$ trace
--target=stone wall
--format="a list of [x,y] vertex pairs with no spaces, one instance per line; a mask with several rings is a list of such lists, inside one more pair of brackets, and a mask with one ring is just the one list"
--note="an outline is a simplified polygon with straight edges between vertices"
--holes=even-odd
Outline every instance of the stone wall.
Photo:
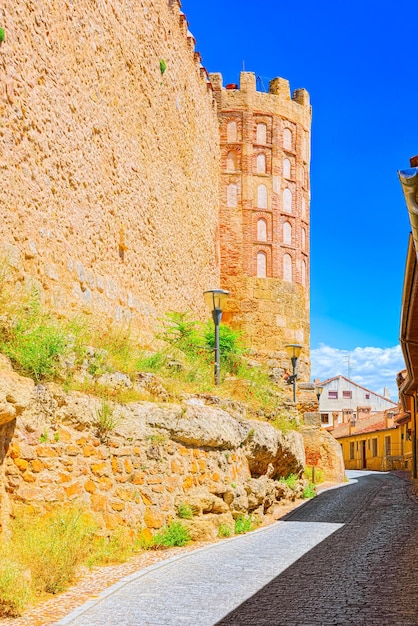
[[292,492],[276,479],[291,473],[299,475],[304,468],[305,458],[302,436],[294,431],[284,434],[265,422],[251,420],[233,410],[207,405],[203,399],[192,397],[180,404],[136,402],[124,405],[108,403],[112,411],[113,427],[101,431],[98,425],[103,403],[101,399],[77,392],[66,393],[55,383],[34,386],[33,381],[19,376],[10,369],[0,369],[0,486],[1,526],[6,529],[8,517],[14,505],[48,507],[73,501],[83,503],[95,516],[101,527],[111,530],[121,525],[145,528],[152,532],[176,517],[179,505],[188,504],[197,512],[191,530],[195,537],[215,537],[220,523],[232,525],[235,517],[252,513],[261,519],[284,499],[297,497],[300,492]]
[[34,282],[50,303],[68,314],[72,310],[95,310],[120,320],[134,318],[144,331],[152,328],[156,317],[168,310],[193,310],[197,316],[207,315],[201,293],[219,282],[219,263],[216,250],[219,145],[216,109],[211,87],[178,2],[165,0],[52,2],[48,0],[5,0],[0,9],[0,22],[5,31],[5,40],[0,46],[0,125],[2,183],[0,190],[0,253],[17,271],[17,284],[29,288]]

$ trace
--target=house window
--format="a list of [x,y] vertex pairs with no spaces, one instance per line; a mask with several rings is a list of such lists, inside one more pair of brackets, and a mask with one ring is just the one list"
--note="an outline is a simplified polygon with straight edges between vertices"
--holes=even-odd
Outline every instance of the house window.
[[352,391],[343,391],[342,393],[342,397],[344,398],[351,399],[352,397]]
[[265,174],[266,172],[266,157],[264,153],[261,153],[257,155],[257,162],[256,160],[257,166],[257,173],[261,174]]
[[372,456],[375,457],[378,455],[378,440],[377,438],[373,438],[372,441]]
[[355,446],[354,442],[350,442],[349,447],[350,445],[350,460],[354,460],[355,456]]
[[365,394],[365,399],[370,399],[370,394],[368,393]]
[[327,413],[321,413],[321,423],[324,424],[329,424],[329,414]]
[[267,128],[266,124],[260,123],[258,125],[257,123],[256,136],[256,140],[257,144],[266,144],[267,142]]
[[328,390],[328,399],[338,399],[338,391],[334,391],[330,390],[329,392]]
[[257,257],[257,277],[262,278],[266,278],[267,270],[267,258],[265,253],[263,252],[258,252]]
[[385,436],[385,455],[387,456],[391,455],[391,437],[389,436]]
[[227,124],[227,141],[232,143],[237,141],[237,125],[235,121],[232,121]]
[[257,207],[260,208],[267,209],[267,204],[268,198],[267,187],[262,184],[258,186],[257,191]]

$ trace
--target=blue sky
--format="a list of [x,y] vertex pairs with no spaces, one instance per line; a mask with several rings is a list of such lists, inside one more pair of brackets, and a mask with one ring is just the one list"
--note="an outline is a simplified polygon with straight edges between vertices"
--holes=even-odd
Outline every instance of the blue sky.
[[[225,84],[238,81],[242,67],[259,75],[267,87],[270,78],[281,76],[289,79],[292,90],[303,87],[310,92],[313,111],[311,176],[311,320],[312,375],[321,377],[340,373],[347,374],[344,356],[351,354],[354,364],[351,368],[351,377],[364,385],[364,363],[370,361],[368,352],[360,359],[362,349],[373,348],[381,350],[385,361],[390,354],[394,373],[403,367],[400,351],[392,349],[398,345],[401,296],[409,228],[408,217],[396,170],[408,168],[410,156],[418,153],[418,116],[415,112],[418,100],[418,86],[415,58],[415,4],[408,0],[401,3],[370,0],[343,2],[301,0],[297,3],[274,0],[251,1],[247,0],[183,0],[183,8],[208,72],[222,72]],[[382,378],[377,371],[367,382],[378,392],[385,385],[396,392],[391,367]],[[331,357],[324,347],[334,350],[334,362],[328,361],[325,369],[322,357]]]

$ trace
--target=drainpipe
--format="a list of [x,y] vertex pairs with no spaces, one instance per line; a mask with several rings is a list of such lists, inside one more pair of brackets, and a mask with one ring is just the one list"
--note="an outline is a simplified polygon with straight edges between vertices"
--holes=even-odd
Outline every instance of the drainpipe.
[[417,480],[417,420],[417,394],[415,393],[413,397],[413,433],[412,450],[413,472],[413,478]]

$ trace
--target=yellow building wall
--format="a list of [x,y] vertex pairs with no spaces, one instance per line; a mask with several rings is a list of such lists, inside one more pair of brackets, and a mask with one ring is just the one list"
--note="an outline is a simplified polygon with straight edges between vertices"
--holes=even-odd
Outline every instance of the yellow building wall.
[[386,471],[392,469],[408,469],[408,464],[405,468],[405,463],[412,454],[412,448],[411,441],[406,440],[406,426],[404,425],[397,428],[385,429],[385,430],[354,435],[342,438],[338,440],[342,447],[343,456],[346,469],[366,469],[378,471]]

